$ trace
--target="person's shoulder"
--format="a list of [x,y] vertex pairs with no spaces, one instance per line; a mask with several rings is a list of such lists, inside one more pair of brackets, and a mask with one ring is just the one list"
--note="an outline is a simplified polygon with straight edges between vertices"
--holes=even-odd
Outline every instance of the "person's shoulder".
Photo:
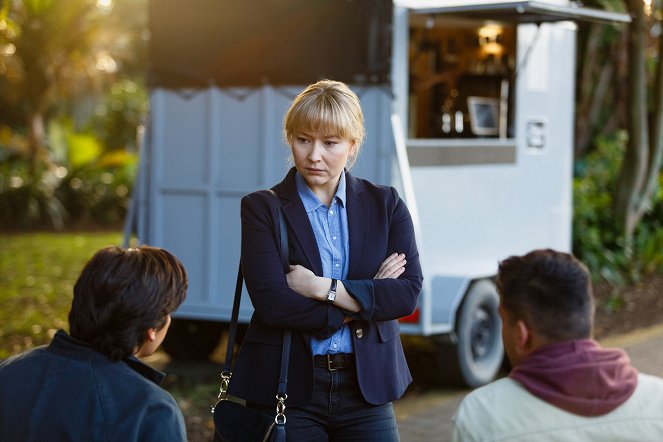
[[138,398],[145,403],[161,403],[176,404],[175,400],[169,392],[164,389],[156,382],[160,382],[149,378],[142,374],[125,361],[110,362],[96,362],[92,364],[98,384],[104,386],[103,391],[112,392],[114,397],[116,391],[124,391],[123,395],[131,395],[125,398],[130,402]]
[[0,361],[0,375],[14,370],[22,370],[27,365],[34,364],[36,360],[44,357],[48,357],[47,346],[41,346],[9,357],[9,358]]
[[663,378],[658,376],[652,375],[650,374],[638,373],[638,383],[636,391],[643,392],[650,396],[655,396],[659,398],[663,405]]
[[276,196],[275,192],[270,189],[263,189],[257,190],[249,193],[242,197],[242,201],[264,201],[270,198],[275,198]]
[[464,407],[471,410],[486,410],[488,412],[503,401],[513,395],[521,395],[527,393],[521,384],[507,377],[492,382],[476,389],[469,393],[461,402],[459,409]]
[[241,198],[241,204],[242,216],[251,218],[254,217],[261,217],[273,210],[276,202],[280,199],[273,190],[269,189],[255,191],[250,193]]
[[268,202],[271,200],[281,198],[283,195],[288,194],[295,189],[295,175],[296,171],[293,166],[288,172],[284,179],[276,184],[271,189],[262,189],[251,192],[243,196],[241,200],[242,204],[260,202]]
[[396,190],[391,186],[384,185],[375,183],[366,179],[357,177],[348,173],[346,177],[349,184],[359,189],[366,191],[380,193],[391,193]]
[[392,186],[377,184],[365,179],[352,176],[348,174],[347,176],[350,189],[358,193],[364,193],[370,195],[377,200],[388,203],[395,203],[399,198],[397,190]]
[[515,405],[518,397],[524,390],[520,384],[509,378],[502,378],[472,391],[463,398],[453,416],[455,440],[467,438],[474,440],[484,440],[484,437],[494,431],[498,431],[503,424],[499,411]]
[[[111,423],[120,422],[120,419],[126,420],[127,414],[134,417],[133,425],[142,425],[141,433],[151,435],[149,440],[185,440],[184,419],[180,408],[176,400],[171,393],[164,389],[153,380],[142,374],[125,361],[103,363],[97,362],[92,364],[97,388],[97,393],[108,410],[105,418]],[[174,433],[181,433],[180,438]]]

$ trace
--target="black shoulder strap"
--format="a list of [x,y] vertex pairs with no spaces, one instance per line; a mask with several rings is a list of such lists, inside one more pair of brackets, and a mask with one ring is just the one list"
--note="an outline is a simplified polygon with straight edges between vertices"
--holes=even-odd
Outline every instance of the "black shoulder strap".
[[[240,259],[238,271],[233,304],[226,356],[224,364],[224,372],[231,373],[231,369],[233,357],[233,352],[236,341],[236,334],[237,328],[239,307],[241,300],[241,295],[243,284],[243,273]],[[274,204],[276,204],[279,228],[280,248],[280,253],[283,267],[285,273],[289,273],[288,242],[287,228],[278,198],[274,192],[270,191],[274,196]],[[288,329],[284,329],[282,355],[278,389],[277,394],[284,398],[287,390],[288,367],[291,339],[291,331]]]

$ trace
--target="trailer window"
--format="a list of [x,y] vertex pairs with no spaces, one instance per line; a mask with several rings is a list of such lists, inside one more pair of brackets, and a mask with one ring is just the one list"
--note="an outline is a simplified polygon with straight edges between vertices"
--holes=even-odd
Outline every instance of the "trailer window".
[[516,25],[495,24],[438,14],[434,15],[410,15],[409,63],[409,138],[509,138],[513,136],[514,75],[516,56]]

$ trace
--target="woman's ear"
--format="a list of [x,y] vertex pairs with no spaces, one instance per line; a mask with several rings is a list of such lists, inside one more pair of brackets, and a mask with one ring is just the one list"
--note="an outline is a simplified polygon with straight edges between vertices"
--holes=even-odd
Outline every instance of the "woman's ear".
[[349,150],[349,157],[352,158],[356,155],[357,151],[357,147],[358,145],[357,140],[351,140]]

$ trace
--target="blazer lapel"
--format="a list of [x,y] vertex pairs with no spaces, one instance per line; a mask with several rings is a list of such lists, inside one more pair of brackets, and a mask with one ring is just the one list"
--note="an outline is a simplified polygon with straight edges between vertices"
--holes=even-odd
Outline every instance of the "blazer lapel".
[[346,172],[346,177],[347,189],[346,193],[347,207],[347,213],[349,236],[349,245],[350,251],[348,277],[350,279],[356,278],[360,271],[368,245],[371,214],[371,206],[369,200],[363,195],[364,191],[361,182]]
[[316,240],[305,209],[297,192],[294,176],[294,167],[282,182],[272,189],[283,199],[282,211],[294,237],[308,262],[302,264],[311,270],[315,275],[322,276],[322,264]]

